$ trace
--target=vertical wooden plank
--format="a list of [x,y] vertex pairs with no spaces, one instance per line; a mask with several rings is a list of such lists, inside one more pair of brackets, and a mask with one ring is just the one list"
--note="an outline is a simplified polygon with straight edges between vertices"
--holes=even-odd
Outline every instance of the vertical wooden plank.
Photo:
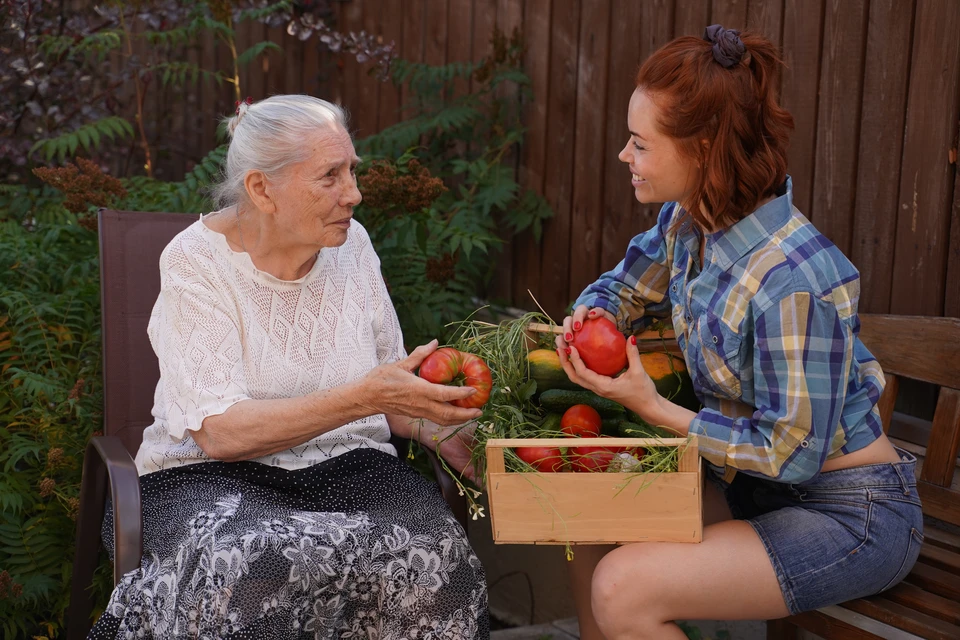
[[692,35],[693,36],[702,37],[705,28],[711,24],[711,0],[676,0],[675,13],[675,25],[674,36]]
[[[641,64],[658,49],[671,40],[675,31],[674,19],[675,9],[673,0],[654,0],[642,3],[641,21],[639,30],[640,34],[640,50],[639,63]],[[654,226],[662,203],[641,203],[634,198],[632,202],[632,215],[630,220],[634,228],[626,240],[635,235]],[[703,33],[702,27],[698,35]],[[626,109],[623,117],[626,118]]]
[[[542,195],[544,191],[544,179],[546,167],[547,116],[549,85],[549,69],[551,42],[551,0],[526,0],[523,24],[523,35],[526,48],[524,56],[524,69],[531,79],[533,101],[525,106],[524,118],[527,129],[521,154],[519,180],[522,187],[531,189]],[[541,243],[534,240],[532,232],[528,230],[515,239],[513,301],[519,308],[536,309],[535,304],[529,296],[528,291],[539,297],[541,293],[540,279]]]
[[960,390],[943,387],[940,392],[931,428],[930,440],[928,444],[920,479],[943,487],[950,487],[954,476],[960,442]]
[[769,39],[775,46],[780,47],[782,40],[783,16],[783,8],[784,0],[750,0],[747,9],[746,28],[760,34]]
[[[248,78],[247,87],[242,95],[242,100],[249,96],[255,101],[261,100],[268,97],[265,72],[268,65],[267,58],[263,57],[248,63]],[[256,21],[251,21],[247,32],[248,38],[245,48],[253,46],[268,39],[266,25]]]
[[[403,0],[385,0],[378,4],[381,15],[377,25],[377,32],[386,44],[393,43],[396,54],[402,53],[403,33],[401,16],[403,9]],[[399,87],[389,80],[380,83],[378,106],[379,110],[378,123],[378,129],[382,130],[398,122],[400,118],[399,112],[400,108],[401,91]]]
[[711,24],[719,24],[728,29],[733,29],[742,30],[746,27],[747,21],[747,0],[713,0],[712,14],[711,19]]
[[[409,62],[423,62],[424,50],[424,26],[425,4],[424,0],[403,0],[402,47],[401,55]],[[401,93],[401,104],[405,106],[411,104],[413,100],[408,89],[404,88]]]
[[285,35],[283,39],[284,45],[284,55],[282,65],[285,76],[285,93],[292,94],[301,94],[306,93],[302,74],[305,58],[305,43],[296,37]]
[[[861,273],[860,312],[889,313],[897,215],[899,181],[890,178],[900,173],[909,64],[909,58],[903,54],[911,39],[914,3],[901,0],[871,0],[866,48],[858,165],[857,170],[853,241],[850,257]],[[904,48],[889,46],[892,42],[904,43]],[[886,131],[889,135],[876,135]]]
[[556,214],[545,227],[539,292],[535,292],[546,311],[558,320],[571,300],[567,300],[568,287],[571,210],[571,192],[573,161],[570,150],[574,148],[576,107],[578,30],[580,16],[579,5],[575,8],[565,6],[551,13],[551,40],[547,121],[550,125],[545,158],[549,159],[546,167],[544,195]]
[[867,13],[866,0],[828,0],[826,10],[821,65],[819,114],[818,118],[814,180],[816,187],[811,208],[807,215],[828,238],[846,255],[850,255],[854,199],[856,185],[864,47]]
[[[610,38],[610,72],[607,95],[604,140],[604,158],[606,162],[603,179],[604,191],[602,237],[600,256],[600,272],[612,269],[622,258],[631,238],[639,232],[640,220],[634,215],[635,193],[630,181],[630,169],[618,159],[619,153],[627,142],[630,136],[627,121],[629,100],[635,89],[635,78],[641,62],[641,44],[636,35],[643,21],[641,5],[631,0],[614,0],[612,11],[615,18],[611,21]],[[683,12],[685,25],[697,24],[702,32],[708,11],[707,0],[692,3],[681,0],[677,4],[678,19]],[[595,280],[599,272],[592,274]]]
[[301,82],[302,90],[305,94],[326,99],[328,98],[322,94],[320,88],[320,62],[321,56],[319,40],[315,36],[304,43],[302,75]]
[[424,49],[424,59],[427,64],[434,65],[442,65],[446,63],[447,34],[447,0],[427,0],[426,11],[426,27]]
[[[491,40],[496,24],[497,15],[495,2],[491,0],[473,0],[473,19],[472,58],[475,62],[482,59],[492,52],[491,45]],[[476,91],[476,86],[471,88]]]
[[[351,134],[357,137],[364,137],[359,130],[363,119],[362,108],[360,98],[360,86],[359,77],[362,71],[354,55],[344,50],[335,54],[337,84],[340,88],[340,104],[346,108],[349,114],[349,123]],[[335,27],[340,31],[349,35],[350,31],[359,33],[362,29],[363,9],[363,2],[356,1],[337,4],[338,19]]]
[[[496,259],[496,266],[488,297],[506,302],[513,302],[513,262],[514,244],[510,231],[502,224],[499,236],[504,242]],[[523,0],[498,0],[496,10],[496,28],[509,39],[515,31],[520,29],[523,21]],[[514,82],[503,83],[498,89],[496,96],[506,104],[513,103],[509,107],[517,111],[520,107],[518,90]],[[503,159],[504,166],[512,166],[514,177],[517,177],[518,155],[516,145]]]
[[271,50],[265,57],[263,63],[263,69],[265,77],[265,97],[286,93],[286,82],[285,65],[290,63],[289,56],[290,52],[288,49],[289,39],[283,27],[266,27],[266,38],[280,47],[281,51]]
[[[216,129],[218,118],[218,98],[220,91],[220,87],[214,79],[207,80],[201,79],[201,89],[198,116],[201,129],[198,139],[198,157],[201,158],[216,146]],[[206,72],[215,73],[219,69],[217,57],[217,49],[219,38],[206,37],[201,46],[201,66]]]
[[[945,302],[944,315],[951,317],[960,317],[960,159],[953,164],[955,173],[951,222],[950,245],[945,294]],[[956,139],[953,149],[957,154],[960,140]],[[960,125],[960,113],[957,114],[958,125]]]
[[918,0],[915,21],[910,84],[908,94],[905,136],[899,195],[900,208],[897,230],[891,312],[900,314],[939,315],[943,313],[947,255],[948,229],[955,168],[950,164],[948,155],[957,131],[958,93],[960,72],[960,2],[941,2],[934,0]]
[[786,67],[782,80],[781,104],[792,113],[795,121],[795,128],[788,155],[788,169],[793,181],[795,207],[809,214],[812,195],[818,110],[817,92],[819,86],[823,7],[822,0],[785,0],[784,10],[783,53]]
[[610,171],[619,162],[614,158],[608,158],[603,145],[597,143],[605,138],[605,120],[606,106],[603,100],[607,94],[607,77],[609,61],[610,0],[584,0],[580,25],[577,83],[577,102],[575,128],[574,177],[570,253],[570,282],[567,296],[570,301],[575,300],[586,286],[593,282],[601,272],[600,261],[602,242],[605,167]]
[[[446,58],[449,63],[471,61],[473,41],[472,0],[449,0],[449,4],[447,28],[448,36]],[[464,95],[469,89],[469,80],[458,80],[455,85],[454,96]]]
[[[355,108],[359,110],[354,123],[359,137],[366,137],[379,131],[379,96],[382,83],[377,77],[374,62],[370,61],[357,65],[358,103]],[[368,34],[377,34],[378,24],[383,18],[379,1],[366,0],[362,3],[362,30]]]

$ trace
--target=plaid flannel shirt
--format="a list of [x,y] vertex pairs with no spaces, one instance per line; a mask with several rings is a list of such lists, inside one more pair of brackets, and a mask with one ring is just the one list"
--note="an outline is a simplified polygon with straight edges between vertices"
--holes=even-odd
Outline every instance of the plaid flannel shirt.
[[653,318],[670,317],[702,408],[690,424],[689,433],[698,435],[701,455],[714,465],[795,484],[816,476],[827,459],[865,447],[881,435],[881,423],[876,406],[885,382],[879,364],[858,338],[859,273],[849,260],[792,205],[792,183],[788,178],[778,197],[724,231],[707,235],[702,272],[699,263],[701,235],[688,221],[675,230],[673,220],[680,207],[675,203],[664,204],[655,227],[633,239],[622,262],[587,288],[574,304],[603,308],[616,316],[621,331],[638,332]]

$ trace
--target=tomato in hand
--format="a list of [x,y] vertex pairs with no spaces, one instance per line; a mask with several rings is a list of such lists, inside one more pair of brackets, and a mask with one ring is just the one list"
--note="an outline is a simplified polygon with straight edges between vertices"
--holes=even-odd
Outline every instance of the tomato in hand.
[[540,472],[558,472],[563,470],[563,459],[560,449],[555,447],[518,447],[514,450],[518,456],[522,460]]
[[588,405],[582,404],[578,404],[570,407],[566,410],[561,419],[560,426],[561,431],[567,435],[573,437],[599,437],[601,429],[601,417],[597,411]]
[[581,329],[574,334],[573,344],[587,368],[601,375],[608,376],[613,376],[625,368],[627,364],[626,347],[626,339],[613,322],[604,317],[600,317],[585,320]]
[[444,347],[429,355],[420,365],[419,376],[429,382],[437,384],[454,384],[458,386],[470,386],[478,391],[468,398],[452,401],[451,404],[463,408],[481,408],[489,398],[492,386],[492,376],[489,368],[484,361],[474,354],[465,353],[450,347]]

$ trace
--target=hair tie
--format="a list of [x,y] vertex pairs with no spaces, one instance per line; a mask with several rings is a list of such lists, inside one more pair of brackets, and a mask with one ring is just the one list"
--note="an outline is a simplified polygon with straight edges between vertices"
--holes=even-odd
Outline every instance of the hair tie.
[[241,101],[239,100],[235,102],[236,110],[236,114],[238,118],[242,117],[241,108],[242,106],[245,114],[246,110],[245,104],[247,107],[253,103],[252,97],[248,96],[245,100]]
[[709,26],[705,29],[703,39],[713,44],[712,53],[715,60],[725,68],[729,68],[740,63],[746,50],[737,30],[727,29],[718,24]]

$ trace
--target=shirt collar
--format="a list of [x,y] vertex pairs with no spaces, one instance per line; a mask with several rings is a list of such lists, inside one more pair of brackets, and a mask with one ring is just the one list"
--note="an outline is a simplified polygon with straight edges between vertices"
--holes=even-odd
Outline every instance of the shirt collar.
[[792,214],[792,179],[788,175],[785,183],[778,192],[778,197],[764,205],[726,229],[707,235],[709,241],[706,248],[705,261],[715,262],[722,269],[726,269],[749,252],[761,241],[769,237],[786,224]]

